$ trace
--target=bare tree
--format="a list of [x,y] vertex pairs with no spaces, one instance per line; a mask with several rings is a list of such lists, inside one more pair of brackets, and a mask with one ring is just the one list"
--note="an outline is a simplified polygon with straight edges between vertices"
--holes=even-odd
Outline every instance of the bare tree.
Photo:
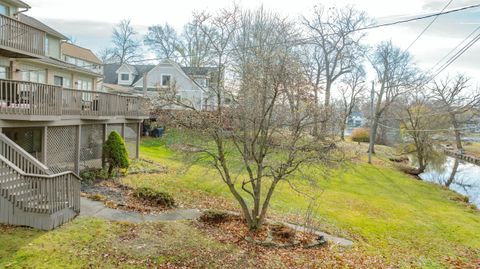
[[398,113],[401,131],[404,137],[404,141],[401,146],[403,151],[402,154],[413,154],[419,166],[409,173],[418,175],[424,172],[428,164],[439,157],[442,153],[437,150],[438,142],[435,138],[436,135],[440,134],[442,129],[445,125],[441,117],[437,117],[433,122],[430,117],[434,110],[430,102],[430,98],[425,94],[425,89],[421,88],[411,91],[411,93],[396,104]]
[[[311,116],[312,99],[307,97],[301,97],[308,86],[304,83],[299,83],[297,79],[302,72],[296,53],[289,41],[298,35],[293,24],[284,18],[261,9],[254,11],[245,11],[234,9],[230,11],[223,11],[215,15],[199,14],[196,19],[202,27],[214,28],[215,35],[206,35],[215,45],[213,50],[220,71],[225,70],[230,80],[225,76],[219,76],[217,90],[219,97],[227,92],[234,97],[235,102],[226,108],[219,100],[215,111],[199,111],[186,104],[183,111],[176,113],[188,113],[188,116],[173,117],[177,123],[208,135],[214,142],[214,146],[208,143],[195,145],[199,152],[207,156],[240,206],[248,227],[252,230],[260,228],[264,223],[271,200],[279,183],[283,181],[289,182],[297,171],[309,162],[327,160],[332,146],[313,142],[308,132],[312,122]],[[170,100],[178,105],[182,105],[181,100]],[[240,162],[242,171],[236,171]]]
[[314,124],[313,129],[313,136],[318,137],[319,132],[320,114],[320,95],[321,87],[324,83],[322,74],[323,74],[325,66],[323,58],[322,50],[317,46],[309,44],[306,44],[300,47],[300,58],[302,63],[304,74],[308,80],[308,86],[309,84],[313,93],[315,108],[313,112],[314,119],[313,120]]
[[129,63],[140,58],[140,52],[141,44],[139,40],[137,40],[137,33],[131,24],[131,20],[123,20],[118,24],[116,25],[113,31],[112,40],[113,46],[112,50],[113,52],[113,57],[121,64],[125,63]]
[[444,80],[434,81],[431,88],[437,103],[439,111],[447,112],[455,135],[457,151],[463,152],[462,139],[462,125],[469,118],[467,113],[472,112],[480,103],[480,91],[474,91],[469,86],[469,78],[462,74],[460,74],[453,78],[446,77]]
[[343,86],[339,87],[339,91],[341,95],[340,106],[341,104],[341,111],[340,134],[341,140],[344,141],[345,140],[344,135],[348,119],[352,114],[353,110],[358,106],[361,100],[366,89],[365,82],[365,78],[366,74],[362,66],[361,66],[354,69],[354,71],[346,75],[343,80]]
[[102,63],[106,64],[119,62],[118,61],[114,55],[113,49],[109,48],[104,48],[106,49],[101,50],[98,52],[96,54],[102,62]]
[[179,49],[182,45],[178,35],[174,28],[167,23],[163,25],[155,25],[148,27],[148,32],[144,39],[144,43],[152,49],[156,54],[158,58],[174,59],[178,57],[179,53]]
[[[418,77],[419,71],[414,67],[412,59],[409,53],[393,46],[392,41],[380,43],[375,49],[371,59],[372,65],[376,72],[377,78],[379,85],[376,90],[376,101],[371,129],[370,137],[369,152],[375,153],[374,145],[376,140],[377,131],[382,116],[387,109],[401,96],[407,92],[413,87],[417,87],[421,80]],[[371,163],[370,158],[368,163]]]
[[340,9],[334,8],[327,9],[322,6],[316,6],[310,18],[304,17],[302,22],[308,31],[308,36],[311,40],[312,44],[320,50],[316,53],[321,53],[323,66],[322,68],[316,71],[322,75],[324,83],[325,98],[324,96],[323,118],[321,121],[321,129],[325,131],[330,114],[331,88],[335,81],[345,74],[350,72],[357,66],[364,54],[364,47],[360,44],[365,34],[356,31],[365,26],[367,22],[367,18],[364,12],[358,11],[352,7],[345,7]]
[[214,34],[212,29],[208,28],[208,26],[197,21],[198,16],[194,16],[194,20],[190,22],[185,25],[181,37],[183,42],[178,50],[181,56],[181,62],[184,66],[195,67],[200,67],[207,66],[211,65],[212,61],[212,55],[211,51],[212,45],[210,37]]

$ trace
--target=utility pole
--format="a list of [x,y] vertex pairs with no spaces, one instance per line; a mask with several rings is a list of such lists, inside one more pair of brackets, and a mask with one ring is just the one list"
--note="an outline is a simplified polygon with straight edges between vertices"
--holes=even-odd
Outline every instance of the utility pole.
[[372,81],[371,95],[370,114],[370,127],[371,129],[369,139],[368,158],[368,163],[371,164],[372,162],[372,152],[371,147],[373,136],[372,134],[373,130],[374,112],[374,104],[375,94],[374,85],[374,81]]

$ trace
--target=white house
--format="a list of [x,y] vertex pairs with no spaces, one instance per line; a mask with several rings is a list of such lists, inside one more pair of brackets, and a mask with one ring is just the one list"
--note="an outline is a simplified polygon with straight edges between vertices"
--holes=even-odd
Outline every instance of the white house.
[[[212,93],[210,86],[214,74],[215,68],[205,67],[181,67],[175,62],[169,60],[165,60],[156,65],[151,65],[109,64],[104,65],[104,81],[103,86],[106,91],[121,93],[129,93],[133,95],[139,95],[146,96],[153,100],[159,100],[158,96],[166,93],[170,88],[175,86],[176,98],[183,103],[188,103],[201,110],[210,109],[216,105],[216,99]],[[166,108],[175,109],[181,109],[181,106],[169,106]],[[146,93],[144,90],[144,78],[146,78]]]

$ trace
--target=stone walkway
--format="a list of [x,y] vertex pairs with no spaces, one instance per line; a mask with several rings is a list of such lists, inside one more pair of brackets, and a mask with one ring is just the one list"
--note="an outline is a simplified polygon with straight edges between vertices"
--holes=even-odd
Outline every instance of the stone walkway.
[[[84,216],[95,217],[113,221],[118,221],[138,223],[153,221],[165,221],[188,220],[195,220],[201,216],[201,211],[197,209],[178,209],[168,212],[157,214],[144,214],[116,209],[107,208],[102,202],[93,201],[87,198],[81,197],[81,211],[80,216]],[[318,231],[314,231],[315,234],[323,236],[328,241],[341,246],[348,247],[352,246],[354,242],[343,238],[337,237]],[[298,231],[307,231],[305,227],[287,223],[284,224]]]
[[150,221],[164,221],[187,220],[193,220],[199,218],[201,214],[200,210],[196,209],[178,209],[168,212],[157,214],[143,214],[135,212],[131,212],[117,209],[112,209],[107,207],[101,202],[93,201],[89,199],[82,197],[81,200],[81,211],[80,216],[87,216],[100,218],[108,220],[117,221],[122,221],[138,223]]

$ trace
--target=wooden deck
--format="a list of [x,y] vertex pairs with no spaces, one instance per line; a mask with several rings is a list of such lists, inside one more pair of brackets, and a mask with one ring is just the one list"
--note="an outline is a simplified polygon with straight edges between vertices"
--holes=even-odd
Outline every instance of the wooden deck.
[[96,91],[87,91],[71,89],[50,85],[29,82],[10,80],[0,80],[0,119],[7,120],[46,121],[52,121],[64,119],[74,119],[103,120],[115,118],[136,119],[143,119],[147,117],[145,106],[146,103],[144,98]]
[[46,33],[43,31],[17,20],[0,14],[0,49],[3,55],[13,58],[37,58],[45,55],[45,45]]

